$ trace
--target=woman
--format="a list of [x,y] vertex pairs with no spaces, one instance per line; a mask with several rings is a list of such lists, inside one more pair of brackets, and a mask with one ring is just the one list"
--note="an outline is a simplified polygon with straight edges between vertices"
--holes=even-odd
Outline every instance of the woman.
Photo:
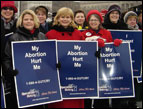
[[[73,11],[69,8],[64,7],[60,9],[59,9],[54,19],[53,27],[46,35],[47,38],[49,39],[66,40],[84,40],[84,38],[81,32],[76,29],[77,26],[75,25],[74,20],[74,16]],[[64,101],[56,103],[50,104],[49,103],[48,108],[84,108],[84,100],[64,100]]]
[[[85,38],[87,39],[92,38],[90,39],[95,38],[95,40],[97,39],[99,43],[99,47],[104,47],[104,42],[113,42],[113,40],[110,32],[102,27],[103,18],[102,17],[99,11],[95,10],[91,10],[87,15],[87,20],[89,28],[89,29],[82,32],[83,33]],[[119,46],[121,42],[121,40],[115,39],[114,41],[114,45],[117,46]],[[92,37],[95,36],[97,37]]]
[[[96,10],[92,10],[88,12],[87,16],[87,20],[89,29],[82,32],[84,35],[87,41],[98,41],[98,45],[100,48],[100,49],[106,45],[103,43],[108,42],[113,42],[113,40],[110,32],[103,28],[102,25],[103,20],[102,16],[100,12]],[[95,100],[94,104],[94,108],[107,108],[109,104],[108,101],[109,100]],[[119,46],[122,42],[121,40],[117,39],[114,40],[114,45],[117,46]],[[87,107],[85,108],[92,108],[88,106],[91,106],[91,100],[85,100],[85,104]]]
[[[11,88],[10,92],[11,90],[10,98],[8,99],[8,103],[10,103],[7,107],[13,108],[17,108],[17,103],[16,99],[15,88],[14,83],[13,76],[17,76],[16,75],[21,72],[16,71],[18,70],[13,70],[12,59],[11,47],[11,43],[14,41],[21,41],[38,40],[42,40],[46,39],[44,34],[40,32],[39,31],[39,27],[40,25],[39,20],[35,14],[32,10],[27,10],[23,11],[23,12],[19,18],[17,22],[17,28],[18,28],[15,34],[12,35],[9,39],[6,45],[5,51],[4,54],[5,55],[4,60],[4,69],[6,72],[2,75],[5,75],[8,79],[9,77],[9,83],[11,83]],[[12,103],[11,101],[12,99]]]
[[48,22],[47,24],[46,20],[48,17],[48,9],[44,6],[39,6],[35,8],[35,12],[38,18],[39,18],[40,24],[40,31],[44,33],[45,35],[48,31]]
[[[123,30],[129,30],[127,25],[121,20],[121,8],[117,5],[111,5],[109,8],[105,18],[105,21],[103,25],[106,29],[110,29]],[[116,107],[120,108],[124,108],[128,107],[128,109],[131,105],[131,107],[135,107],[135,105],[133,103],[129,104],[127,99],[123,98],[121,99],[112,99],[112,107],[114,108],[118,108]]]
[[86,24],[86,16],[84,12],[85,11],[80,10],[76,10],[78,11],[75,11],[74,16],[74,20],[77,25],[79,30],[84,29],[88,29],[88,26]]
[[[2,74],[5,72],[3,67],[4,63],[3,65],[4,61],[4,53],[5,45],[8,39],[16,30],[16,24],[15,13],[17,13],[17,9],[15,5],[15,2],[13,1],[1,1],[1,60],[2,70]],[[9,98],[10,94],[10,84],[12,83],[10,83],[8,78],[3,75],[2,76],[4,81],[3,80],[4,86],[4,88],[6,95],[5,94],[6,99],[6,105],[9,105],[10,102],[7,102],[8,101],[10,97]]]
[[124,16],[124,22],[127,24],[128,28],[128,29],[133,30],[139,30],[139,27],[137,23],[137,17],[138,17],[136,13],[132,11],[127,12]]
[[5,35],[10,34],[8,33],[12,33],[13,34],[16,30],[16,20],[14,15],[15,15],[16,12],[17,14],[17,9],[14,3],[14,1],[1,1],[1,46],[2,44],[1,49],[1,54],[2,54],[1,56],[3,57],[3,53],[5,46],[5,44],[8,38],[7,39]]
[[15,18],[15,13],[17,13],[17,9],[15,5],[14,1],[1,1],[1,20],[3,20],[4,24],[5,34],[12,33],[10,32],[15,32],[16,30],[16,22],[17,20]]
[[106,13],[105,19],[103,25],[104,28],[109,29],[114,29],[127,30],[128,29],[126,24],[121,20],[121,8],[117,5],[111,5],[108,10],[107,15]]

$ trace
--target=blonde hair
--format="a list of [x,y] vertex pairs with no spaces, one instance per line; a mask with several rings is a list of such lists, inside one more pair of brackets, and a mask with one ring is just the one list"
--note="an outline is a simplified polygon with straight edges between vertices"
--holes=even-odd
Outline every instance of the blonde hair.
[[127,19],[127,20],[131,18],[135,18],[137,21],[137,16],[129,16]]
[[65,16],[70,15],[70,16],[72,20],[72,21],[69,26],[72,26],[73,28],[77,28],[77,27],[74,21],[74,13],[73,12],[70,8],[64,7],[60,9],[59,9],[54,19],[54,21],[53,25],[60,25],[58,21],[58,20],[60,17],[61,16]]
[[23,27],[23,19],[26,14],[28,14],[32,16],[34,20],[34,24],[35,26],[33,27],[38,28],[39,28],[40,24],[40,22],[38,18],[34,12],[34,11],[27,9],[28,10],[24,10],[20,16],[17,22],[17,25],[15,26],[19,27]]

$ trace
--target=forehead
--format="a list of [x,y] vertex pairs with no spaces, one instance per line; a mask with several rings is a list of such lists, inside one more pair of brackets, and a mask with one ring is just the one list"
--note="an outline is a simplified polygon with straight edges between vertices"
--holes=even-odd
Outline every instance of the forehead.
[[71,17],[71,15],[67,14],[63,14],[59,15],[59,17]]
[[24,15],[23,18],[28,18],[26,17],[33,18],[33,16],[32,15],[27,13],[27,14]]
[[110,13],[120,13],[116,10],[115,10]]
[[90,19],[99,19],[95,16],[97,15],[92,14],[90,17]]
[[81,15],[79,16],[84,16],[84,13],[80,12],[75,15],[78,16]]
[[14,12],[14,8],[10,7],[4,7],[0,10],[2,11],[6,11],[4,8],[12,9],[10,10]]
[[132,19],[136,20],[138,18],[135,16],[130,16],[129,15],[128,20],[130,19],[134,20]]
[[46,13],[42,11],[37,11],[36,15],[37,14],[42,14],[46,15]]

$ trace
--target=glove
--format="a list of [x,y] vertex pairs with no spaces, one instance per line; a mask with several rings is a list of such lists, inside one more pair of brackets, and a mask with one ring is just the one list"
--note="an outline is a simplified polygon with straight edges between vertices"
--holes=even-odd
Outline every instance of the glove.
[[12,68],[9,68],[7,72],[8,75],[6,76],[15,76],[19,73],[17,69],[13,70]]
[[119,39],[115,39],[114,42],[114,46],[118,47],[122,42],[123,41]]
[[61,63],[59,61],[56,65],[56,68],[60,69],[61,67]]
[[98,43],[98,46],[102,48],[103,47],[105,46],[104,40],[102,39],[97,39]]
[[95,56],[100,59],[101,48],[100,47],[98,51],[96,51]]

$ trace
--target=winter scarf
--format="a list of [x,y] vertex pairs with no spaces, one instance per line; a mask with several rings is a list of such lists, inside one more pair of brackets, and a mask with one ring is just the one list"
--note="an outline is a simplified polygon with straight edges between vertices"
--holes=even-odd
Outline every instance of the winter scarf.
[[139,25],[138,27],[137,23],[135,27],[133,27],[129,25],[128,26],[129,29],[132,30],[139,30]]
[[4,19],[1,15],[3,22],[4,20],[4,28],[9,30],[10,29],[13,27],[15,21],[14,20],[13,18],[10,22],[6,22],[5,17]]

